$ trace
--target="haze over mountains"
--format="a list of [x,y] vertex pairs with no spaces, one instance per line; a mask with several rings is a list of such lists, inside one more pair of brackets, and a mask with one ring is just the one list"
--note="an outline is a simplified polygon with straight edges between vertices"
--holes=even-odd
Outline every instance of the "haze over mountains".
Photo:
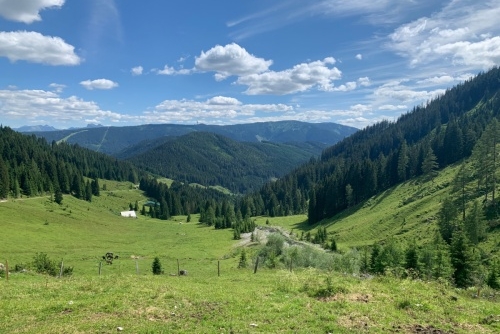
[[75,144],[110,155],[114,155],[145,140],[153,140],[167,136],[176,137],[192,132],[209,132],[219,134],[237,141],[253,142],[268,141],[280,143],[291,142],[314,142],[326,145],[331,145],[357,131],[355,128],[334,123],[309,123],[294,121],[281,121],[279,122],[269,122],[229,125],[220,126],[200,124],[192,125],[170,124],[156,124],[122,127],[104,127],[60,130],[47,132],[32,132],[38,136],[46,138],[48,142],[63,140],[71,144]]

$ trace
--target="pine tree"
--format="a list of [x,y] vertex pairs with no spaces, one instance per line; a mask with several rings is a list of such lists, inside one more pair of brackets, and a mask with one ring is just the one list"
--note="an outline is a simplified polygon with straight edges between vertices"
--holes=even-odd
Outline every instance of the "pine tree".
[[244,247],[241,251],[238,267],[239,268],[245,268],[247,265],[247,257],[246,252]]
[[476,245],[485,238],[486,232],[486,227],[484,222],[482,218],[482,214],[480,206],[477,200],[474,203],[469,215],[467,215],[464,223],[466,232],[469,239],[472,243]]
[[90,181],[88,181],[86,182],[85,193],[85,199],[86,201],[91,202],[92,198],[92,189]]
[[191,215],[192,214],[188,213],[187,218],[187,220],[186,220],[188,223],[191,222]]
[[417,248],[415,241],[412,241],[407,248],[405,254],[405,269],[410,270],[412,270],[416,272],[420,272],[419,259],[418,255]]
[[450,249],[451,261],[453,268],[453,278],[456,286],[462,288],[473,285],[473,276],[475,268],[475,263],[470,244],[464,232],[460,228],[453,233]]
[[152,265],[152,271],[154,275],[158,275],[162,274],[162,268],[161,263],[159,257],[155,257],[153,262]]
[[337,250],[337,245],[335,240],[332,236],[330,245],[329,249],[334,252],[338,251]]
[[57,204],[61,205],[62,204],[63,196],[61,189],[57,186],[54,193],[54,200]]
[[403,140],[402,144],[401,144],[399,152],[398,157],[397,169],[398,181],[406,181],[408,164],[409,163],[408,148],[406,140]]
[[441,208],[438,213],[438,224],[439,230],[443,239],[450,244],[453,233],[457,228],[457,224],[456,220],[457,212],[455,205],[450,197],[446,197],[443,201]]
[[437,162],[437,158],[433,151],[431,147],[429,147],[426,153],[423,161],[421,166],[423,175],[427,176],[431,178],[434,177],[439,166]]

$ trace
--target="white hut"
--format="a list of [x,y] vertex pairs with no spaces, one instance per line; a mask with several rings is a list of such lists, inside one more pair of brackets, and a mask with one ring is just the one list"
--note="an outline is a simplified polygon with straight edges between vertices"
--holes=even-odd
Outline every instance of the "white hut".
[[122,211],[121,214],[122,217],[135,218],[137,218],[136,213],[135,211]]

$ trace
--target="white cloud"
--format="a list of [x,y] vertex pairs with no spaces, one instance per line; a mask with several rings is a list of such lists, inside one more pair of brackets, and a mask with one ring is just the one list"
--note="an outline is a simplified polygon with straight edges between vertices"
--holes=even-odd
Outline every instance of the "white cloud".
[[180,69],[176,69],[167,65],[165,65],[163,69],[159,70],[160,69],[154,69],[151,71],[159,75],[188,75],[194,72],[194,69],[186,69],[182,68]]
[[65,2],[65,0],[0,0],[0,16],[10,20],[26,23],[31,23],[35,21],[40,21],[41,19],[39,12],[44,9],[51,8],[60,8]]
[[500,63],[500,27],[497,22],[500,15],[500,0],[479,1],[463,0],[454,0],[438,12],[429,17],[424,17],[398,27],[389,37],[390,41],[388,47],[402,56],[408,58],[411,66],[446,61],[454,65],[466,66],[476,69],[487,69]]
[[404,110],[409,108],[405,105],[397,105],[385,104],[387,105],[382,105],[377,108],[379,110],[386,110],[391,111]]
[[341,78],[341,71],[334,67],[328,67],[335,63],[335,58],[329,57],[322,60],[299,64],[290,69],[278,72],[270,71],[242,76],[237,79],[236,83],[242,85],[249,86],[245,92],[247,95],[255,95],[268,94],[283,95],[306,91],[314,87],[322,91],[333,91],[333,81]]
[[118,121],[124,116],[110,111],[101,110],[95,102],[88,102],[74,96],[66,98],[61,97],[59,93],[41,90],[0,90],[0,117],[3,119],[17,119],[25,121],[35,121],[43,119],[49,119],[54,123],[58,122],[73,125],[79,121],[83,121],[89,118],[93,118],[103,123],[107,120]]
[[354,57],[357,59],[360,60],[364,59],[363,58],[362,54],[358,54]]
[[351,91],[357,88],[357,83],[355,82],[348,82],[345,84],[343,84],[337,87],[335,87],[331,90],[335,91],[339,91],[344,92]]
[[94,80],[87,80],[80,82],[81,85],[88,90],[98,89],[103,90],[107,90],[112,89],[116,87],[118,87],[118,83],[112,81],[107,79],[98,79]]
[[81,60],[74,52],[74,47],[68,44],[62,39],[58,37],[45,36],[37,32],[18,31],[16,32],[0,32],[0,57],[5,57],[14,62],[19,60],[23,60],[34,63],[40,63],[50,65],[76,65],[80,64]]
[[57,93],[61,93],[64,89],[65,87],[66,89],[66,85],[62,84],[52,83],[48,86],[53,89],[53,91]]
[[371,82],[369,78],[367,77],[362,77],[358,79],[358,83],[360,86],[367,87],[371,85]]
[[132,75],[137,76],[139,76],[143,74],[143,67],[141,66],[135,66],[137,67],[133,67],[131,70]]
[[256,57],[237,44],[233,43],[225,46],[218,45],[205,52],[203,50],[199,56],[195,58],[195,66],[197,70],[204,71],[211,71],[216,72],[216,80],[220,81],[232,75],[241,76],[261,73],[267,71],[272,62],[272,61]]
[[435,98],[440,95],[445,94],[445,89],[437,89],[429,91],[425,90],[418,90],[405,85],[401,85],[402,81],[392,81],[381,86],[375,89],[374,94],[376,96],[390,99],[408,103],[410,102],[414,103],[428,101]]
[[217,96],[207,100],[207,104],[210,105],[231,105],[235,106],[243,104],[238,100],[234,98],[221,96]]
[[152,123],[185,122],[193,122],[198,121],[206,123],[227,123],[233,120],[243,121],[243,117],[254,116],[257,112],[274,113],[284,113],[293,111],[293,107],[285,104],[245,104],[235,98],[222,96],[217,96],[204,101],[186,100],[166,100],[155,107],[153,111],[147,111],[140,117],[142,122]]

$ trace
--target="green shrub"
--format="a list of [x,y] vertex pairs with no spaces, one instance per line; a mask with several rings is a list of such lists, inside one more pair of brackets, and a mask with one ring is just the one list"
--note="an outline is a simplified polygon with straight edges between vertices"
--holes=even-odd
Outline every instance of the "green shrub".
[[50,259],[46,253],[36,253],[36,254],[33,259],[32,266],[34,270],[38,273],[51,275],[52,276],[56,276],[58,273],[56,265],[54,261],[50,260]]

